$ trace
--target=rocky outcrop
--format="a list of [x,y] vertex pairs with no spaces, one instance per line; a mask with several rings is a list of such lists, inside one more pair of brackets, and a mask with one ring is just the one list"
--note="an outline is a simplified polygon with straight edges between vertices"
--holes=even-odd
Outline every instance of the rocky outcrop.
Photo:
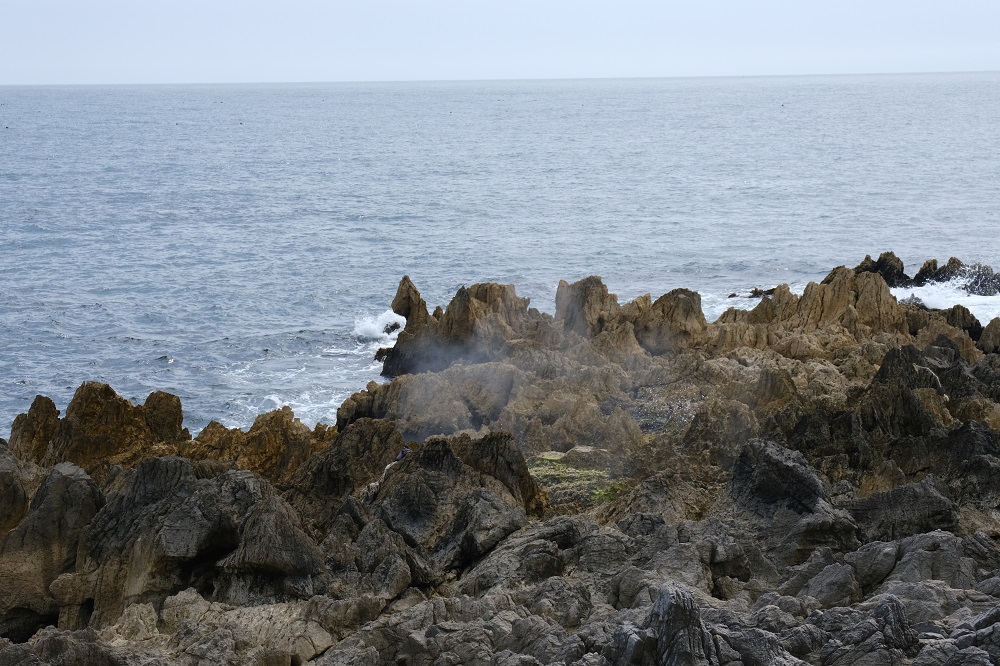
[[0,635],[22,643],[39,629],[57,621],[62,607],[50,589],[56,578],[74,570],[83,536],[94,517],[104,505],[104,496],[89,477],[79,468],[69,463],[60,463],[51,470],[33,498],[28,512],[16,527],[0,538],[0,587],[4,592],[0,599]]
[[[335,426],[305,427],[287,408],[261,415],[247,432],[213,423],[192,440],[183,428],[179,399],[159,392],[134,406],[101,384],[82,385],[61,419],[55,405],[41,396],[14,424],[10,446],[0,448],[0,663],[191,664],[487,664],[491,666],[709,664],[944,664],[1000,662],[1000,522],[1000,365],[992,322],[984,328],[961,306],[939,311],[896,301],[888,286],[912,284],[897,257],[888,252],[853,269],[841,267],[797,296],[784,285],[768,291],[752,311],[732,311],[707,324],[697,294],[682,289],[621,304],[596,276],[559,286],[554,317],[535,311],[508,285],[472,284],[432,314],[409,278],[402,279],[392,308],[408,320],[395,348],[380,353],[392,382],[370,385],[342,403]],[[958,261],[923,269],[920,280],[971,276]]]
[[238,469],[250,470],[274,483],[285,482],[314,454],[326,448],[338,432],[319,423],[313,431],[300,422],[287,406],[258,416],[251,427],[246,433],[236,428],[227,428],[215,421],[210,422],[195,439],[178,448],[179,453],[192,460],[211,460],[228,462]]

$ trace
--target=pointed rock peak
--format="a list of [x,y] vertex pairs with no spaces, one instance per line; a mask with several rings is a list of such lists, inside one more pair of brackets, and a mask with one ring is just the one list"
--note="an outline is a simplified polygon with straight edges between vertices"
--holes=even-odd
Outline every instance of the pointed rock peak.
[[600,333],[607,321],[620,310],[616,295],[610,293],[600,277],[591,276],[571,284],[561,280],[558,286],[556,297],[556,321],[562,323],[564,331],[573,331],[584,336],[592,337]]
[[404,317],[408,320],[415,315],[427,318],[427,307],[419,292],[408,275],[404,275],[400,282],[395,296],[391,304],[392,311],[397,314]]

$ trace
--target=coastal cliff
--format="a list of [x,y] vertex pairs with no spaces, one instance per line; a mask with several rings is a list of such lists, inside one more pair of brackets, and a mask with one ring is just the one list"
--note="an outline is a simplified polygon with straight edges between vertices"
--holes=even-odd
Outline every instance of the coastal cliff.
[[672,664],[1000,664],[1000,319],[981,323],[962,305],[940,311],[894,298],[889,287],[965,277],[972,293],[995,294],[1000,285],[991,268],[929,262],[911,279],[890,252],[852,268],[838,267],[798,296],[781,284],[750,310],[732,310],[707,323],[698,293],[682,289],[621,304],[597,276],[558,285],[554,316],[535,309],[508,284],[463,286],[447,306],[430,311],[413,282],[404,276],[391,306],[407,322],[394,347],[379,352],[388,382],[371,384],[342,403],[334,425],[304,426],[287,407],[260,416],[246,432],[213,422],[194,438],[183,426],[180,399],[158,391],[136,406],[100,383],[84,383],[62,415],[50,399],[39,396],[0,447],[0,664],[488,664],[492,666]]

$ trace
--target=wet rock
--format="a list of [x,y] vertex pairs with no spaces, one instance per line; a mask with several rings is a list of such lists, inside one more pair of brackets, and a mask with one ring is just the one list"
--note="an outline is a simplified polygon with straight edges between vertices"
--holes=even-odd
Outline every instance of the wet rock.
[[903,262],[892,252],[882,252],[877,261],[873,261],[870,256],[866,256],[860,264],[854,268],[855,273],[869,272],[880,274],[890,288],[909,286],[912,281],[904,272]]

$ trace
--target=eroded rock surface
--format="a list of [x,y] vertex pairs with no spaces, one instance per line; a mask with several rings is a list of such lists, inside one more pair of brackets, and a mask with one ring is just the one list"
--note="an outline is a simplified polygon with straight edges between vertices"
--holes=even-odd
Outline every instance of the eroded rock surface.
[[894,299],[889,288],[959,278],[974,293],[992,293],[996,275],[985,267],[929,262],[911,279],[896,256],[886,253],[850,269],[839,267],[798,296],[778,285],[751,311],[732,310],[708,324],[697,294],[683,289],[622,304],[596,276],[558,286],[554,316],[532,309],[511,285],[479,284],[461,288],[448,306],[431,311],[410,278],[403,278],[391,307],[408,321],[394,349],[379,352],[390,382],[370,385],[342,403],[334,426],[307,428],[286,408],[260,416],[247,432],[212,423],[193,439],[183,427],[180,400],[158,391],[136,406],[99,383],[81,385],[62,418],[54,403],[41,396],[15,421],[8,446],[0,442],[0,664],[451,664],[581,666],[688,664],[1000,664],[1000,347],[997,319],[983,326],[962,307],[939,311]]

